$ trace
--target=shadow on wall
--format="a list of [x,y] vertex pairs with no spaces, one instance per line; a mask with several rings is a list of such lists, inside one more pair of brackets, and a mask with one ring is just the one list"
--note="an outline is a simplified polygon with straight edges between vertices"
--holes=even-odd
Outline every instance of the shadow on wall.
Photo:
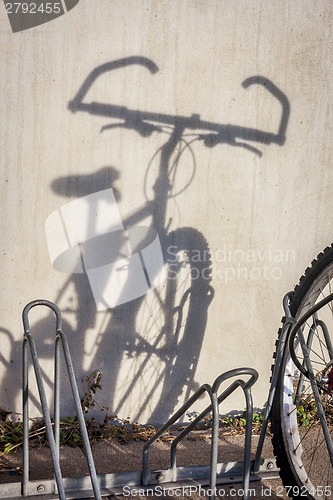
[[[105,167],[89,175],[77,175],[54,180],[50,188],[60,196],[74,198],[50,215],[46,222],[46,232],[51,259],[55,269],[68,274],[68,279],[55,301],[63,312],[74,315],[75,330],[63,329],[68,335],[76,372],[87,376],[97,369],[103,372],[103,393],[111,412],[123,418],[130,416],[133,421],[161,424],[198,387],[194,377],[204,337],[209,305],[214,295],[211,283],[211,265],[208,245],[203,235],[194,228],[179,228],[169,233],[169,223],[166,219],[168,200],[183,193],[191,182],[197,168],[192,143],[200,140],[207,148],[223,143],[244,148],[261,156],[260,150],[252,143],[284,145],[290,106],[285,95],[269,80],[258,75],[243,81],[243,88],[261,84],[281,104],[282,112],[277,132],[273,133],[255,129],[202,121],[198,115],[187,117],[133,110],[112,104],[86,101],[88,91],[97,79],[106,73],[135,64],[147,69],[153,74],[158,70],[154,62],[142,57],[132,57],[105,64],[95,69],[87,78],[69,105],[70,110],[109,118],[114,121],[101,129],[110,131],[117,127],[134,130],[145,138],[156,132],[166,135],[166,141],[156,153],[148,166],[143,185],[147,202],[122,220],[116,206],[121,196],[114,185],[120,173],[113,167]],[[175,181],[183,153],[190,152],[193,162],[192,176],[181,187]],[[147,195],[147,179],[152,162],[160,159],[152,196]],[[149,227],[141,225],[148,215],[152,219]],[[37,335],[44,329],[41,323],[35,327]]]

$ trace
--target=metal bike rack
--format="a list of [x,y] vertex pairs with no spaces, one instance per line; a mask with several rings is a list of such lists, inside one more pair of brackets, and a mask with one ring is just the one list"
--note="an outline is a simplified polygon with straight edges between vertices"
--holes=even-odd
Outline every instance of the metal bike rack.
[[270,415],[272,408],[280,370],[280,367],[285,349],[287,340],[291,327],[295,324],[296,320],[292,317],[289,306],[290,299],[294,292],[288,292],[283,299],[283,306],[285,314],[284,323],[280,333],[276,355],[276,361],[274,367],[266,406],[260,435],[254,463],[253,470],[255,472],[259,471],[260,468],[262,451],[265,438]]
[[[219,416],[218,405],[234,392],[238,387],[242,388],[245,396],[246,404],[246,428],[243,471],[243,480],[244,500],[248,498],[248,494],[250,475],[251,434],[252,426],[253,408],[251,392],[251,388],[258,378],[258,374],[255,369],[247,368],[242,368],[229,371],[217,377],[212,386],[205,384],[200,387],[193,395],[166,423],[148,442],[144,447],[143,452],[142,477],[142,484],[145,486],[163,481],[167,481],[170,483],[178,482],[178,472],[176,464],[176,456],[177,446],[182,439],[201,421],[211,412],[213,417],[211,455],[209,479],[209,488],[211,492],[209,496],[210,500],[215,500],[215,489],[217,482],[217,465]],[[148,469],[148,456],[149,448],[193,405],[206,391],[209,395],[211,403],[201,414],[182,431],[172,443],[171,450],[171,467],[166,470],[150,473]],[[218,390],[222,383],[228,379],[243,376],[251,376],[248,381],[239,378],[235,381],[218,397]],[[183,475],[181,485],[188,485]]]
[[[75,404],[77,416],[79,422],[93,490],[96,500],[101,500],[101,496],[98,483],[95,467],[81,405],[68,343],[67,339],[62,330],[62,321],[60,312],[54,304],[45,300],[36,300],[28,304],[23,311],[24,338],[23,345],[23,496],[27,496],[31,495],[29,476],[29,445],[28,440],[29,426],[29,415],[28,404],[29,400],[28,379],[28,349],[30,348],[31,355],[45,423],[51,454],[57,487],[60,500],[66,500],[65,491],[59,462],[60,424],[60,346],[61,343],[65,360],[69,379]],[[31,334],[28,318],[28,315],[31,309],[37,306],[46,306],[53,310],[56,316],[55,362],[54,377],[55,381],[54,386],[54,433],[53,435],[50,413],[48,407],[42,375],[38,359],[35,343]]]
[[[215,500],[216,484],[243,483],[244,500],[248,499],[249,481],[260,480],[264,477],[277,477],[273,459],[265,460],[261,459],[261,451],[269,414],[268,406],[255,461],[251,461],[251,437],[253,410],[251,388],[258,378],[258,373],[253,368],[242,368],[231,370],[220,375],[211,386],[207,384],[202,385],[194,394],[155,434],[144,446],[142,458],[142,471],[103,474],[97,475],[87,433],[67,339],[62,330],[62,321],[60,312],[54,304],[45,300],[35,300],[27,305],[23,311],[24,338],[23,348],[23,482],[0,484],[0,499],[16,499],[23,498],[52,500],[57,498],[61,500],[91,498],[99,500],[104,496],[122,494],[124,486],[153,490],[162,485],[167,489],[209,487],[209,500]],[[60,402],[60,356],[62,348],[82,436],[90,476],[63,478],[59,464]],[[29,420],[28,353],[30,349],[53,464],[55,478],[49,480],[29,481]],[[232,394],[238,388],[242,389],[245,397],[246,409],[246,424],[244,460],[240,462],[217,463],[219,419],[219,404]],[[56,323],[54,378],[54,428],[53,430],[36,348],[29,326],[28,315],[31,309],[36,306],[46,306],[55,312]],[[210,465],[178,467],[176,461],[177,446],[181,440],[185,438],[192,429],[210,413],[212,413],[212,432]],[[150,447],[206,392],[210,399],[210,405],[178,434],[171,444],[170,468],[161,470],[148,470],[148,455]],[[231,383],[220,395],[219,389],[227,380]]]
[[[313,322],[309,332],[306,342],[303,335],[302,327],[307,320],[311,317],[316,321],[317,317],[317,311],[326,305],[333,302],[333,293],[330,294],[308,310],[295,324],[290,334],[289,343],[291,347],[295,339],[296,333],[299,339],[304,358],[302,367],[299,361],[291,354],[293,361],[302,374],[306,373],[306,377],[309,379],[312,389],[324,437],[325,442],[330,460],[331,465],[333,466],[333,449],[331,433],[326,419],[325,412],[320,396],[318,385],[314,371],[311,364],[310,354],[314,331],[314,322]],[[322,321],[317,321],[324,334],[326,343],[330,351],[331,355],[330,357],[332,362],[332,346],[326,324]]]

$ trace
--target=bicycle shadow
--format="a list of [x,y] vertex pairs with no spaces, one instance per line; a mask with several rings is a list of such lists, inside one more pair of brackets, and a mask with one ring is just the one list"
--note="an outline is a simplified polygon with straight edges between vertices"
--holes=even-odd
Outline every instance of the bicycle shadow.
[[[261,151],[255,145],[284,144],[290,109],[288,99],[279,88],[264,76],[253,76],[243,81],[244,90],[253,85],[263,86],[281,105],[281,119],[275,132],[233,125],[225,125],[203,120],[195,114],[189,117],[136,110],[103,102],[87,102],[86,97],[95,80],[108,72],[134,65],[147,69],[152,75],[158,71],[156,64],[147,58],[135,56],[101,65],[90,73],[67,108],[74,113],[81,112],[109,118],[116,121],[102,127],[101,133],[118,128],[135,131],[147,139],[154,133],[168,134],[166,142],[157,150],[147,168],[144,186],[153,160],[159,159],[159,169],[153,189],[153,197],[121,221],[116,204],[122,198],[116,184],[120,173],[113,167],[106,167],[87,175],[79,174],[52,180],[51,189],[61,197],[74,199],[60,208],[56,216],[58,230],[50,225],[49,235],[55,245],[53,264],[70,276],[54,300],[68,319],[67,329],[75,370],[80,378],[88,376],[97,369],[103,373],[103,391],[99,394],[102,405],[109,408],[111,413],[125,418],[129,415],[133,421],[146,421],[155,424],[163,423],[198,386],[195,374],[205,334],[209,306],[215,294],[211,284],[211,261],[208,243],[200,232],[193,228],[178,228],[170,234],[167,216],[167,205],[170,198],[182,194],[193,180],[196,168],[193,141],[200,141],[208,148],[221,144],[244,148],[261,156]],[[173,179],[180,160],[185,151],[193,157],[193,173],[179,190]],[[151,226],[144,231],[141,225],[147,216],[151,216]],[[187,139],[184,133],[193,130],[194,137]],[[43,323],[36,326],[38,336],[43,330]],[[160,275],[165,264],[167,268],[166,274]]]

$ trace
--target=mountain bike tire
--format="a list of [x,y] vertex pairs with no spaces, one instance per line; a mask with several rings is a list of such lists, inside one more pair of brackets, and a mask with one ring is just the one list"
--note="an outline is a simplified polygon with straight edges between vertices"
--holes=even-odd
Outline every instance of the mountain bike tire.
[[[316,499],[328,499],[333,497],[333,466],[329,456],[312,389],[309,379],[296,368],[290,353],[290,346],[287,345],[283,357],[271,415],[271,428],[273,435],[273,446],[282,479],[286,492],[291,498]],[[333,244],[319,254],[301,278],[290,300],[290,310],[293,317],[298,320],[313,306],[326,296],[333,292]],[[333,310],[330,302],[327,311],[323,312],[328,329],[324,338],[322,327],[318,327],[318,339],[315,331],[314,340],[309,349],[311,365],[315,374],[324,373],[325,366],[330,367],[333,356],[331,344],[333,331]],[[333,439],[333,397],[324,390],[320,390],[320,395],[328,425],[331,442]],[[300,351],[299,340],[297,345],[292,345],[292,350]],[[317,330],[311,324],[308,329]]]

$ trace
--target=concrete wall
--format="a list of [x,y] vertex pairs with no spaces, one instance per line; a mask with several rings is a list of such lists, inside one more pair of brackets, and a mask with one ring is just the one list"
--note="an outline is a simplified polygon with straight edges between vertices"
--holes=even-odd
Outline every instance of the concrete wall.
[[[37,27],[13,33],[3,6],[1,10],[1,257],[0,364],[1,407],[21,412],[20,384],[22,331],[21,314],[24,305],[37,297],[54,301],[62,312],[80,388],[84,392],[84,379],[97,369],[103,371],[102,388],[95,397],[113,413],[139,422],[161,422],[194,390],[226,370],[243,366],[255,367],[261,376],[253,391],[255,407],[262,408],[266,399],[275,339],[282,311],[281,301],[319,251],[331,243],[333,90],[332,70],[333,8],[331,0],[250,1],[202,0],[97,0],[82,0],[66,14]],[[29,317],[51,396],[54,322],[47,310],[33,309]],[[171,262],[172,275],[167,279],[160,274],[161,250]],[[238,393],[220,412],[243,409],[243,397]],[[68,387],[64,385],[62,415],[73,413]],[[40,413],[36,390],[32,387],[32,415]],[[151,227],[147,234],[141,229],[128,240],[128,227]],[[86,262],[86,239],[93,245],[92,261]],[[84,252],[84,269],[80,269],[79,248]],[[192,258],[192,283],[186,278]],[[139,122],[141,117],[149,118],[150,127]],[[145,291],[147,274],[152,287]],[[148,270],[142,275],[142,257]]]

